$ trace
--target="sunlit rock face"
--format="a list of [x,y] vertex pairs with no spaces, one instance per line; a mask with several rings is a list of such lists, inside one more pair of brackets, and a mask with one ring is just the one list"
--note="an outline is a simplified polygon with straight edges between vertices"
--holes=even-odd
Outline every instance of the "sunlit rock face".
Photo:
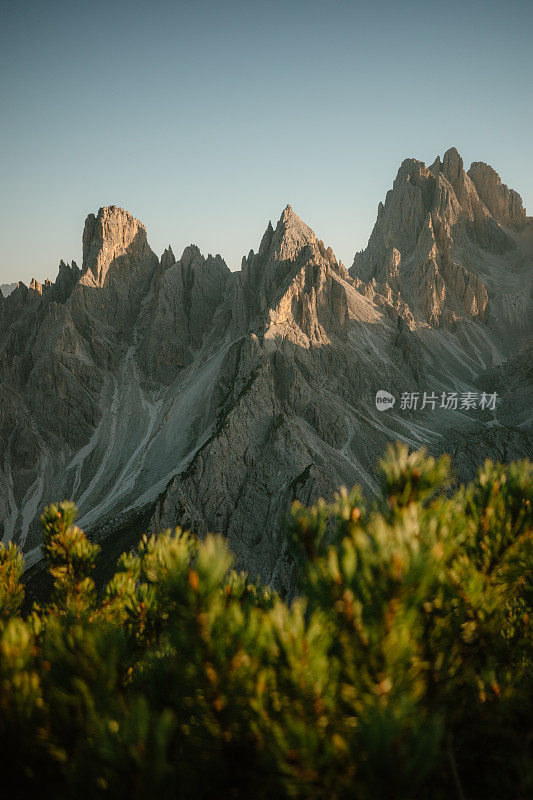
[[429,167],[413,159],[404,160],[384,204],[380,204],[377,219],[366,250],[357,254],[350,272],[366,294],[393,305],[412,328],[417,321],[448,328],[464,318],[485,321],[490,313],[489,294],[508,294],[511,287],[506,280],[504,265],[508,264],[511,272],[516,272],[517,262],[524,254],[518,239],[530,226],[519,195],[505,186],[492,168],[477,162],[465,173],[462,159],[454,147]]
[[474,162],[468,171],[468,175],[472,181],[477,191],[479,197],[493,217],[500,223],[521,230],[527,222],[526,212],[519,194],[502,183],[500,178],[492,167],[482,162]]
[[[530,330],[533,227],[517,194],[503,185],[493,169],[477,162],[466,172],[458,152],[453,148],[429,167],[413,159],[404,161],[379,213],[366,250],[357,254],[350,272],[288,205],[275,226],[269,223],[258,247],[242,260],[241,271],[232,273],[219,255],[204,255],[192,244],[177,259],[169,246],[159,259],[151,250],[144,226],[129,213],[112,205],[88,216],[83,232],[83,266],[61,262],[57,281],[18,286],[6,297],[0,297],[0,535],[21,543],[30,564],[40,558],[39,514],[45,504],[66,497],[78,503],[80,525],[105,545],[134,528],[136,519],[153,532],[182,523],[202,535],[211,530],[226,535],[241,567],[291,592],[292,566],[286,551],[282,522],[292,501],[313,502],[320,496],[330,497],[341,485],[359,483],[369,495],[377,488],[376,464],[388,441],[399,440],[437,452],[452,451],[460,478],[469,477],[485,456],[505,460],[530,453],[531,366]],[[496,410],[401,409],[402,393],[498,392]],[[375,396],[381,389],[398,399],[386,412],[376,407]]]

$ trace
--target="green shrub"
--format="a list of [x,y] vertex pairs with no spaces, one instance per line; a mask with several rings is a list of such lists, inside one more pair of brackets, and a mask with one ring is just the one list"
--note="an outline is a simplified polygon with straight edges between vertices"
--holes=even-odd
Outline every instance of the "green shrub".
[[208,536],[203,542],[180,530],[142,538],[136,551],[120,557],[115,575],[102,591],[97,591],[92,575],[99,551],[74,524],[75,508],[70,502],[48,507],[43,514],[44,550],[54,585],[50,601],[22,618],[22,559],[15,546],[0,549],[0,759],[11,796],[68,797],[120,797],[369,798],[524,798],[533,792],[531,768],[533,673],[531,611],[533,597],[532,466],[527,461],[504,466],[486,463],[473,483],[450,495],[448,458],[432,459],[399,445],[390,449],[381,465],[382,483],[378,497],[368,503],[357,488],[307,510],[295,502],[287,526],[287,538],[296,566],[298,600],[290,603],[232,570],[232,556],[221,537]]

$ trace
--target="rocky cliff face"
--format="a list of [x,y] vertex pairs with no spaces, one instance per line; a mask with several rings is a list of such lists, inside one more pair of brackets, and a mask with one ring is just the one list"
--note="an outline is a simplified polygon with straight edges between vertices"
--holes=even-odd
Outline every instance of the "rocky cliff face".
[[[177,260],[169,246],[159,260],[148,245],[145,227],[124,210],[112,206],[88,217],[83,234],[83,268],[61,262],[56,282],[21,284],[0,303],[0,535],[21,542],[31,563],[40,558],[38,516],[44,504],[62,497],[73,498],[80,510],[80,525],[105,543],[123,535],[140,518],[151,531],[183,523],[202,535],[210,529],[227,535],[242,567],[290,591],[293,569],[284,549],[283,518],[293,499],[308,503],[358,481],[368,493],[375,491],[375,465],[388,441],[399,439],[434,450],[452,450],[464,478],[484,455],[508,459],[530,452],[530,382],[519,366],[529,353],[527,319],[531,312],[532,227],[519,199],[486,165],[474,164],[467,173],[458,152],[452,149],[428,168],[414,158],[404,162],[379,214],[366,251],[357,255],[350,273],[288,205],[276,226],[269,224],[257,250],[244,258],[240,272],[231,273],[220,256],[204,256],[191,244]],[[490,391],[501,395],[496,409],[401,408],[402,393]],[[377,390],[386,390],[398,399],[385,413],[375,406]]]
[[166,385],[172,382],[181,370],[193,362],[211,325],[214,313],[225,296],[226,284],[231,274],[220,255],[204,258],[196,246],[192,245],[186,248],[180,260],[176,261],[170,247],[164,252],[149,296],[145,304],[138,329],[139,343],[137,349],[139,362],[149,377]]
[[521,230],[526,222],[526,214],[520,195],[506,186],[492,167],[482,162],[474,162],[468,171],[468,175],[471,179],[481,200],[485,205],[492,216],[500,223]]
[[[404,161],[384,204],[380,204],[377,219],[366,250],[356,255],[350,272],[363,292],[377,302],[393,305],[412,329],[419,322],[449,328],[459,321],[467,319],[486,321],[490,313],[489,292],[505,295],[510,291],[504,275],[496,276],[490,267],[496,261],[508,263],[515,272],[517,257],[517,237],[528,225],[519,195],[502,184],[494,170],[481,163],[473,164],[467,174],[457,149],[453,148],[429,167],[413,159]],[[523,291],[516,302],[522,305]]]

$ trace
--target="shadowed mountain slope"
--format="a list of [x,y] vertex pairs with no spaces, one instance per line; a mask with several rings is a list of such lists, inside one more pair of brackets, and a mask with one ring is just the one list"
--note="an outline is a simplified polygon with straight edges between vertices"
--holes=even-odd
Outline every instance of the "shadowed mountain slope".
[[[120,537],[140,517],[152,531],[182,523],[202,535],[210,529],[226,535],[240,566],[290,592],[293,568],[284,550],[283,517],[294,498],[308,504],[356,482],[374,492],[376,461],[389,441],[399,439],[435,451],[452,450],[462,479],[486,456],[507,460],[531,452],[531,351],[530,336],[533,221],[525,215],[519,195],[505,187],[491,168],[478,162],[467,172],[454,148],[428,168],[413,159],[405,160],[379,213],[369,243],[348,271],[288,205],[274,229],[270,222],[255,254],[252,250],[234,274],[219,255],[205,257],[191,244],[177,261],[170,246],[159,260],[149,247],[145,227],[127,212],[112,206],[88,217],[83,233],[83,267],[61,263],[57,281],[18,287],[6,298],[0,297],[0,534],[23,544],[30,565],[40,558],[39,512],[49,501],[70,497],[80,509],[80,525],[97,538]],[[498,392],[496,408],[421,408],[423,393]],[[376,408],[375,394],[384,389],[396,397],[395,406],[383,412]],[[402,393],[420,393],[418,409],[402,408]]]

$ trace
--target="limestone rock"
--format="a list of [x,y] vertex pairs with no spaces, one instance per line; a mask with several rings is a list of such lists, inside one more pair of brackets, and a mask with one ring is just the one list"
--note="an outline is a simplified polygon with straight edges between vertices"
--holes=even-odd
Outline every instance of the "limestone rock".
[[170,245],[166,248],[161,257],[160,262],[161,271],[164,271],[176,263],[176,258],[175,260],[174,254]]
[[[350,272],[353,278],[358,280],[360,289],[379,303],[391,306],[413,327],[417,324],[448,327],[461,320],[476,318],[485,322],[490,314],[488,285],[495,282],[486,272],[485,264],[490,264],[492,255],[505,257],[511,264],[517,260],[516,243],[502,224],[520,229],[525,216],[519,196],[503,185],[493,169],[476,163],[465,173],[463,162],[456,148],[450,148],[442,159],[438,157],[429,168],[415,159],[406,159],[400,167],[392,188],[378,210],[377,219],[366,249],[356,255]],[[498,295],[506,290],[504,284],[494,287]]]
[[499,176],[492,167],[482,162],[473,162],[467,174],[473,182],[480,198],[494,218],[501,223],[520,230],[526,222],[526,213],[520,195],[515,191],[503,184]]
[[[77,326],[84,336],[92,342],[92,356],[100,366],[105,367],[117,362],[131,336],[143,300],[149,289],[158,264],[158,259],[148,245],[145,227],[129,213],[115,206],[99,209],[97,216],[90,214],[87,218],[83,234],[83,256],[82,273],[76,284],[69,303]],[[97,330],[99,334],[98,340],[91,333]]]
[[[491,177],[481,179],[477,168],[468,172],[454,147],[428,167],[413,158],[404,161],[379,212],[367,248],[355,258],[351,273],[288,205],[275,226],[269,223],[257,249],[243,258],[241,270],[232,274],[220,256],[204,255],[191,244],[177,261],[169,246],[159,260],[149,247],[144,226],[127,212],[112,206],[88,217],[83,234],[83,269],[61,262],[55,282],[19,284],[0,304],[0,534],[22,544],[30,564],[40,558],[39,513],[47,502],[66,497],[78,503],[81,526],[105,544],[115,540],[134,546],[141,532],[182,524],[202,535],[211,530],[226,535],[241,567],[289,593],[293,592],[293,569],[283,531],[283,520],[294,498],[308,503],[358,482],[369,495],[376,491],[376,465],[389,441],[398,439],[433,452],[451,448],[465,478],[487,454],[509,458],[531,450],[530,399],[521,361],[530,357],[531,282],[533,258],[533,228],[527,218],[521,225],[519,206]],[[490,390],[502,394],[497,410],[480,414],[427,408],[410,412],[399,407],[402,393]],[[380,389],[394,394],[396,405],[384,413],[376,408],[375,395]]]
[[224,296],[226,283],[230,275],[228,267],[219,255],[204,258],[196,246],[192,245],[185,249],[180,260],[176,262],[170,248],[164,252],[161,261],[162,273],[155,281],[149,301],[144,308],[137,349],[138,361],[150,377],[165,384],[170,383],[181,369],[191,363],[199,350],[210,327],[216,310]]

